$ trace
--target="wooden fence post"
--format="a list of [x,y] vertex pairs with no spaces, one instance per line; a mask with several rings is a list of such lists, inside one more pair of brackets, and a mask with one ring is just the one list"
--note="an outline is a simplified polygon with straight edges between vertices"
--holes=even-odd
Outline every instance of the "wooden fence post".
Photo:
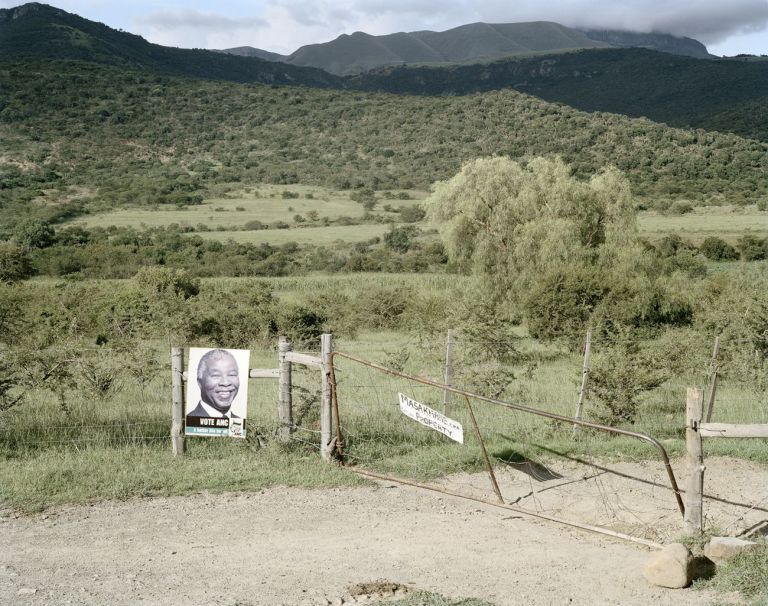
[[172,416],[171,437],[173,454],[177,456],[184,454],[186,445],[183,432],[184,402],[183,376],[184,358],[183,348],[173,347],[171,351],[172,393]]
[[[444,384],[452,387],[453,379],[453,360],[454,338],[454,329],[448,329],[447,334],[447,338],[446,355],[444,373]],[[452,399],[452,392],[444,389],[443,400],[443,413],[447,412],[447,408]]]
[[[583,404],[588,384],[589,372],[589,361],[591,350],[591,342],[592,330],[587,330],[584,353],[582,373],[582,380],[580,388],[576,411],[574,419],[581,420],[583,409]],[[574,434],[579,426],[574,425]]]
[[720,337],[718,336],[715,340],[714,348],[711,361],[710,370],[710,382],[708,392],[705,421],[708,423],[711,421],[715,399],[715,395],[718,378],[718,358],[720,347]]
[[278,346],[279,374],[278,415],[279,426],[278,429],[278,438],[282,441],[287,441],[290,437],[293,428],[292,405],[292,395],[291,362],[286,359],[286,354],[292,350],[292,346],[286,337],[280,335]]
[[331,395],[330,378],[330,368],[332,361],[331,355],[332,351],[332,334],[321,334],[321,357],[322,361],[321,378],[321,403],[320,418],[321,440],[321,455],[322,459],[328,461],[331,459],[332,447],[332,432],[333,428]]
[[700,535],[703,531],[703,497],[704,459],[700,427],[703,411],[703,393],[701,389],[689,387],[687,391],[686,410],[686,430],[687,464],[689,476],[687,485],[684,521],[684,531],[690,535]]

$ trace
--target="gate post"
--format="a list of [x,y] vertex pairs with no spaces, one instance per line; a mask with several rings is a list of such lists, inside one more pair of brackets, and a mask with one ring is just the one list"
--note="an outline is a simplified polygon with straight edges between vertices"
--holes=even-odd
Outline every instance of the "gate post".
[[321,444],[320,446],[322,459],[328,461],[331,459],[332,447],[332,432],[333,426],[331,397],[330,374],[331,357],[332,349],[332,334],[323,334],[321,337],[321,357],[322,361],[321,378],[321,405],[320,416]]
[[[446,350],[446,354],[444,370],[444,385],[453,386],[453,361],[454,339],[454,329],[448,329],[447,333]],[[452,400],[452,393],[448,390],[444,390],[443,397],[443,413],[447,414],[447,410]]]
[[286,359],[286,354],[292,350],[292,345],[285,336],[280,336],[278,345],[279,375],[278,414],[279,427],[278,428],[278,438],[282,441],[287,441],[290,437],[293,428],[292,407],[292,391],[291,368],[291,362]]
[[173,347],[171,351],[172,393],[172,416],[171,437],[173,454],[176,456],[184,454],[186,447],[183,431],[184,405],[183,375],[184,357],[183,348]]
[[701,389],[689,387],[687,391],[686,428],[687,464],[689,476],[686,492],[686,502],[684,518],[684,528],[687,535],[701,535],[703,531],[703,494],[704,458],[700,428],[703,412],[703,394]]

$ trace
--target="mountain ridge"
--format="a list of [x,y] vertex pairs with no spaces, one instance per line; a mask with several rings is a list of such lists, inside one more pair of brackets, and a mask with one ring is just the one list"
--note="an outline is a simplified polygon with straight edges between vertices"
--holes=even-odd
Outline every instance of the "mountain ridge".
[[358,31],[351,34],[342,34],[332,41],[305,45],[288,55],[279,55],[251,47],[242,47],[221,51],[239,54],[247,53],[294,65],[316,67],[337,75],[348,76],[383,67],[406,64],[426,64],[435,65],[484,61],[534,53],[560,52],[594,48],[618,48],[637,47],[699,58],[712,58],[704,45],[693,39],[657,33],[647,33],[612,30],[581,30],[546,21],[515,23],[496,23],[474,22],[439,32],[428,30],[395,33],[377,36]]

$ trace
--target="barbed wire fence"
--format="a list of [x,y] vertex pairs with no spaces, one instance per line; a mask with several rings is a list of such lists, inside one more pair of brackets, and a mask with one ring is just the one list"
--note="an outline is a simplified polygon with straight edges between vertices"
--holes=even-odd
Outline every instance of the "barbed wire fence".
[[[130,350],[104,347],[51,348],[30,354],[23,387],[27,392],[24,404],[5,410],[0,431],[0,449],[13,454],[53,449],[170,449],[171,380],[168,348],[160,345],[143,344]],[[575,516],[582,520],[661,542],[678,533],[678,514],[662,467],[647,461],[648,451],[630,450],[646,462],[605,465],[606,437],[584,430],[575,436],[570,426],[510,410],[496,411],[470,398],[505,500],[543,514]],[[463,400],[414,381],[340,365],[337,371],[346,453],[354,465],[458,490],[469,495],[493,498],[493,489],[484,471],[480,448]],[[484,340],[453,331],[451,383],[470,392],[542,408],[567,417],[573,417],[581,378],[581,359],[567,346],[519,352],[520,342],[514,339]],[[337,341],[335,349],[355,354],[395,371],[446,383],[447,338],[441,335],[428,338],[404,336]],[[293,364],[291,390],[292,398],[291,443],[308,452],[321,452],[320,381],[318,369]],[[742,531],[766,518],[768,493],[728,494],[728,481],[712,476],[705,489],[707,525]],[[747,423],[768,423],[768,404],[764,385],[728,380],[725,363],[726,379],[718,384],[712,420]],[[247,447],[260,448],[276,436],[280,428],[275,409],[279,387],[274,380],[250,382]],[[465,427],[464,447],[447,444],[444,437],[415,424],[400,413],[398,399],[400,392],[457,420]],[[663,425],[664,438],[679,437],[684,425],[682,381],[666,390],[674,398],[655,424],[639,425],[651,433]],[[273,368],[279,359],[275,347],[251,349],[251,366]],[[749,455],[749,444],[721,441],[711,447],[713,454]],[[723,341],[722,348],[755,346],[755,339]],[[617,342],[596,337],[592,342],[593,354]],[[701,368],[698,378],[708,385],[713,368]],[[216,449],[194,449],[195,456],[215,456]],[[303,350],[318,355],[314,343]],[[747,474],[749,463],[734,462],[734,468],[744,465]]]

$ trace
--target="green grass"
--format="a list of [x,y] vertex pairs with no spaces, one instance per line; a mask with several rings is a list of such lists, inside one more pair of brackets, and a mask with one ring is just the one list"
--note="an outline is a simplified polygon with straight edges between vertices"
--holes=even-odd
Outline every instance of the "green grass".
[[[327,217],[332,221],[344,216],[361,219],[365,212],[362,206],[349,198],[350,192],[340,192],[317,186],[259,184],[237,190],[222,197],[208,199],[202,205],[185,207],[127,208],[91,215],[72,221],[72,225],[82,225],[88,228],[114,226],[137,228],[165,227],[174,224],[196,228],[202,224],[214,231],[197,233],[204,238],[223,241],[231,239],[238,243],[279,245],[291,242],[314,245],[327,245],[336,241],[354,243],[382,236],[388,228],[387,224],[375,223],[348,226],[338,225],[324,226],[318,222],[294,223],[294,217],[298,214],[304,217],[311,211],[317,211],[319,217]],[[708,236],[717,236],[733,244],[745,234],[768,237],[768,212],[760,212],[753,206],[711,206],[698,207],[683,215],[666,215],[651,211],[639,212],[638,221],[641,234],[654,242],[674,232],[698,245]],[[382,210],[385,203],[394,208],[416,204],[428,196],[428,192],[417,190],[401,190],[408,193],[412,200],[387,200],[380,197],[375,212],[396,221],[399,215]],[[259,221],[267,225],[282,222],[290,224],[290,229],[240,230],[248,221]],[[286,191],[298,194],[298,198],[284,199],[281,194]]]
[[[70,223],[90,228],[114,226],[139,228],[167,226],[173,224],[195,227],[204,225],[211,229],[239,227],[250,221],[258,221],[268,224],[280,221],[293,224],[295,214],[305,216],[311,211],[317,211],[319,218],[326,217],[332,220],[342,216],[361,218],[365,211],[362,205],[350,199],[351,192],[341,192],[317,186],[299,185],[279,185],[259,184],[230,192],[222,197],[211,198],[196,206],[178,207],[136,207],[119,209],[80,218]],[[392,200],[380,199],[375,210],[391,216],[394,222],[398,214],[382,211],[383,205],[388,204],[393,208],[413,205],[425,197],[426,191],[407,190],[411,200]],[[298,198],[283,198],[283,192],[297,194]],[[215,235],[219,239],[229,237],[227,232]]]
[[706,589],[712,589],[724,593],[736,592],[748,598],[747,604],[751,606],[763,606],[768,603],[768,542],[762,540],[758,548],[751,551],[743,552],[723,565],[718,567],[715,575],[710,579],[695,583],[697,588]]
[[307,227],[288,229],[275,229],[251,231],[227,231],[205,232],[196,234],[207,240],[234,241],[241,244],[252,244],[256,245],[267,243],[274,245],[280,245],[292,242],[305,245],[330,245],[336,242],[352,243],[361,242],[377,237],[382,237],[390,227],[385,224],[364,224],[362,225],[315,227]]
[[675,232],[699,245],[706,237],[715,236],[734,244],[740,237],[749,234],[759,237],[768,237],[768,212],[757,211],[754,206],[744,208],[723,206],[725,207],[699,207],[684,215],[664,215],[653,212],[640,212],[639,217],[639,227],[642,234],[652,240],[656,240]]

